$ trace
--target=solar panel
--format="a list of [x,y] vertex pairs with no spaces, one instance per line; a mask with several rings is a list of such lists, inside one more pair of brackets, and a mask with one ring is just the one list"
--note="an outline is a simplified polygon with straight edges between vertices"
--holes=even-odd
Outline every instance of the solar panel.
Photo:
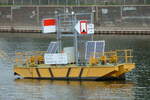
[[92,56],[98,58],[102,55],[103,55],[105,47],[105,41],[103,40],[101,41],[87,41],[86,44],[85,59],[87,62],[91,56],[92,58]]
[[96,48],[95,52],[99,54],[95,54],[96,59],[97,58],[103,55],[105,47],[105,41],[97,41],[96,44]]
[[95,47],[95,43],[94,45],[95,42],[91,41],[87,41],[89,42],[86,42],[86,50],[85,54],[86,52],[85,57],[86,61],[87,60],[92,56],[93,56],[94,51]]
[[58,42],[51,42],[48,47],[47,52],[50,53],[56,53],[58,50],[58,46],[59,48]]

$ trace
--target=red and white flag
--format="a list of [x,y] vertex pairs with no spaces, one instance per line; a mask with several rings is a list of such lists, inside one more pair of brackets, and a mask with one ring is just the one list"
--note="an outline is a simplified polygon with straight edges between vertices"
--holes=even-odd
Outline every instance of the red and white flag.
[[56,32],[56,19],[45,19],[42,21],[43,27],[43,33],[51,33]]

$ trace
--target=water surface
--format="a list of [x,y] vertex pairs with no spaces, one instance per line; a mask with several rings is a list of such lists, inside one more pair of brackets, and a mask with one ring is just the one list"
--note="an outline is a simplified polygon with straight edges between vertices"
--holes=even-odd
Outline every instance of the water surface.
[[[48,45],[50,41],[55,41],[54,37],[49,36],[44,38],[40,36],[30,35],[29,34],[26,36],[5,36],[1,35],[0,38],[0,74],[0,100],[149,100],[150,96],[149,97],[150,91],[150,40],[150,36],[132,36],[124,35],[126,36],[116,35],[111,35],[105,36],[103,35],[95,36],[95,41],[100,39],[106,41],[106,50],[117,49],[133,49],[133,53],[134,57],[133,61],[136,63],[136,69],[126,75],[127,81],[102,81],[98,82],[92,81],[85,81],[81,82],[77,81],[61,81],[41,80],[37,80],[25,79],[15,80],[12,69],[14,64],[12,61],[14,58],[15,52],[21,51],[25,51],[46,50]],[[66,39],[65,46],[68,42],[69,46],[72,39],[71,39]]]

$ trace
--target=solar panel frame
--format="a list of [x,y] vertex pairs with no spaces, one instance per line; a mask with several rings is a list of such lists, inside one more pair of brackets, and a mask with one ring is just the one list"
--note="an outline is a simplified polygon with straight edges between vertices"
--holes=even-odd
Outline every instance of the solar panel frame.
[[[103,40],[101,41],[96,41],[95,46],[96,44],[95,54],[96,59],[97,58],[103,55],[104,55],[105,45],[105,41]],[[99,54],[102,53],[101,55]],[[98,52],[98,56],[97,54]],[[98,44],[99,44],[99,45],[98,46]]]
[[48,53],[56,53],[58,50],[58,46],[59,48],[58,42],[50,42],[50,43],[47,50]]
[[51,42],[48,47],[47,52],[51,52],[51,49],[53,45]]
[[[85,60],[87,60],[87,58],[89,58],[91,56],[91,54],[88,55],[87,53],[89,53],[90,51],[92,51],[93,48],[93,51],[94,51],[94,45],[92,45],[94,42],[93,41],[88,41],[86,42]],[[88,49],[88,46],[91,46],[90,49]],[[91,49],[91,50],[90,50]]]
[[[88,61],[91,56],[96,57],[96,58],[100,57],[100,52],[103,56],[105,48],[105,41],[103,40],[99,40],[101,41],[87,41],[86,44],[85,56],[85,60]],[[98,52],[98,56],[97,54]]]

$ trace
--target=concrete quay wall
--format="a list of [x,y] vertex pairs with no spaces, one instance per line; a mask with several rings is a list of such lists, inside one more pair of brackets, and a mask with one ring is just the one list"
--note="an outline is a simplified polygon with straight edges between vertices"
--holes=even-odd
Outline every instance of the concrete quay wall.
[[150,15],[149,10],[150,12],[150,6],[146,5],[123,5],[101,6],[103,5],[97,6],[54,6],[50,5],[52,6],[4,6],[0,7],[0,31],[17,31],[32,32],[41,32],[41,23],[42,19],[47,18],[51,18],[55,17],[56,13],[55,14],[56,10],[58,13],[63,13],[67,10],[66,9],[70,12],[74,11],[76,13],[88,13],[93,12],[94,16],[94,21],[96,29],[95,28],[96,33],[106,32],[125,31],[139,31],[137,32],[146,31],[150,31]]

